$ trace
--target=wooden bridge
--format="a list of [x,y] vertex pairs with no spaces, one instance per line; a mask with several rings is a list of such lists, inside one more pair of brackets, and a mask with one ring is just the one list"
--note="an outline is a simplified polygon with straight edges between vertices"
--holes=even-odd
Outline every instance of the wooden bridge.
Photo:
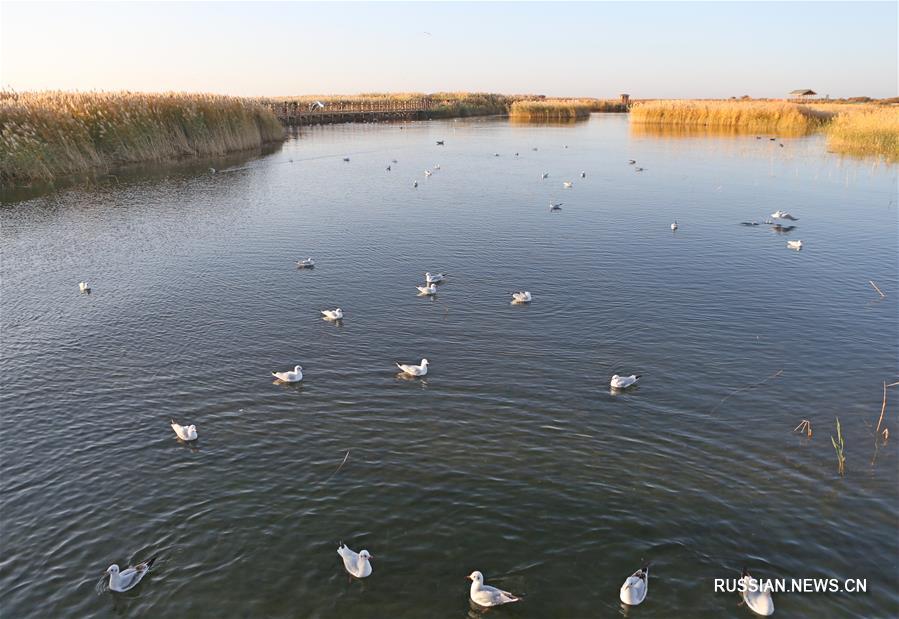
[[313,107],[312,102],[304,101],[267,101],[266,103],[282,123],[289,126],[353,122],[375,122],[395,120],[419,120],[427,118],[433,102],[428,98],[404,100],[378,99],[368,100],[325,102],[324,107]]

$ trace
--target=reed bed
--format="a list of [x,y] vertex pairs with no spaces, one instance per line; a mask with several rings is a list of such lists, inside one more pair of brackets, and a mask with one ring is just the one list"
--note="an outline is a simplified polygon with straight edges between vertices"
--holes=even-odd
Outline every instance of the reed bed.
[[254,100],[208,94],[107,92],[0,92],[0,181],[12,185],[26,185],[35,182],[51,182],[65,176],[108,171],[125,164],[162,161],[196,156],[219,156],[231,152],[255,148],[284,138],[284,129],[271,111]]
[[510,118],[518,120],[535,121],[563,121],[589,117],[591,110],[591,103],[582,100],[562,99],[549,99],[545,100],[537,100],[517,101],[512,104],[509,112]]
[[361,109],[371,109],[382,103],[399,103],[415,101],[422,101],[429,104],[430,116],[434,118],[446,118],[506,114],[514,101],[521,98],[532,97],[534,95],[504,95],[493,93],[463,92],[441,92],[429,93],[403,92],[401,93],[363,93],[355,95],[314,95],[271,97],[262,100],[266,103],[296,103],[304,107],[311,105],[314,101],[321,101],[327,107],[344,108],[357,106]]
[[881,156],[891,161],[899,161],[899,107],[891,106],[865,106],[861,109],[839,112],[826,128],[827,144],[829,149],[835,152],[858,155],[874,155]]
[[792,103],[779,101],[727,101],[695,100],[674,100],[670,101],[649,101],[636,104],[631,108],[631,122],[651,124],[714,127],[740,127],[757,132],[770,132],[809,133],[820,128],[834,115],[830,112]]

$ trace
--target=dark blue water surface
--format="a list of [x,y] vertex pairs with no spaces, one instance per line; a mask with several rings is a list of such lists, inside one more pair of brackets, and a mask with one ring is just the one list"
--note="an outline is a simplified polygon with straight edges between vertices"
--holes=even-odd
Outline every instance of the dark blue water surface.
[[[2,205],[2,433],[0,613],[4,617],[462,618],[469,614],[467,574],[478,568],[490,582],[526,596],[496,616],[543,618],[615,617],[622,612],[618,588],[643,560],[653,560],[648,601],[626,612],[631,617],[750,617],[736,594],[714,592],[714,578],[736,578],[745,563],[761,578],[867,578],[867,593],[775,594],[777,613],[786,617],[887,617],[899,614],[899,388],[891,388],[884,423],[894,437],[875,443],[883,383],[897,380],[897,166],[829,155],[821,137],[756,140],[755,136],[663,135],[629,129],[626,115],[596,115],[587,122],[563,126],[513,125],[503,118],[305,129],[272,155],[232,164],[215,174],[186,169],[100,181]],[[160,560],[139,588],[120,596],[98,585],[109,563],[126,564],[157,552]],[[372,577],[349,583],[335,551],[340,540],[376,555]],[[779,208],[800,218],[790,233],[739,222],[760,221]],[[299,388],[273,384],[269,371],[301,364],[307,377]],[[199,441],[192,447],[179,443],[168,425],[171,417],[198,425]],[[426,380],[400,380],[393,363],[431,360]],[[434,300],[415,296],[427,270],[449,274]],[[607,386],[613,373],[642,374],[638,389],[615,396]],[[838,416],[845,441],[846,475],[840,478],[831,439]],[[322,321],[318,310],[339,306],[347,317],[339,326]],[[534,294],[530,306],[512,306],[508,292],[523,289]],[[314,256],[317,268],[298,272],[294,260]],[[813,425],[810,440],[792,431],[805,418]],[[802,251],[787,250],[788,239],[802,239]],[[80,280],[89,281],[93,294],[79,295]]]

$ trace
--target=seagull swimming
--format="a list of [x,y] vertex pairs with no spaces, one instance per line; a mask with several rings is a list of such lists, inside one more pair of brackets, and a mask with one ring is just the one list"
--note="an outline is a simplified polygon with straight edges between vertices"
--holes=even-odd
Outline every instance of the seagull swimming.
[[426,283],[431,284],[441,282],[445,279],[445,275],[443,273],[433,274],[429,273],[431,272],[426,272],[425,275]]
[[613,389],[626,389],[634,385],[640,377],[640,375],[620,376],[616,374],[611,378],[610,385]]
[[635,606],[640,604],[645,600],[648,590],[649,563],[647,563],[629,577],[626,580],[621,587],[619,596],[621,601],[625,604]]
[[530,303],[532,299],[532,294],[528,291],[517,291],[511,293],[512,299],[512,304],[517,304]]
[[120,572],[119,566],[115,564],[110,565],[106,572],[109,576],[109,590],[116,592],[125,592],[135,587],[149,571],[156,560],[157,556],[151,558],[125,570]]
[[171,427],[179,438],[184,441],[192,441],[197,440],[198,436],[197,433],[196,426],[192,424],[188,426],[179,425],[174,419],[171,419]]
[[426,177],[430,177],[432,174],[432,172],[431,171],[426,169],[424,172],[424,174]]
[[635,172],[640,172],[644,171],[645,168],[639,167],[635,167]]
[[758,590],[760,587],[759,582],[751,576],[745,567],[742,569],[740,582],[741,588],[741,597],[748,607],[755,613],[762,616],[771,616],[774,612],[774,607],[772,598],[769,591],[762,591]]
[[314,268],[315,264],[313,258],[307,257],[296,262],[296,266],[301,269],[310,268]]
[[787,247],[791,249],[797,250],[801,250],[803,245],[801,240],[791,240],[787,241]]
[[556,203],[550,202],[550,210],[552,211],[556,211],[561,210],[561,208],[564,203]]
[[427,284],[423,286],[418,286],[416,287],[422,295],[435,295],[437,292],[437,288],[436,284]]
[[670,226],[670,227],[672,231],[676,231],[678,228],[678,224],[676,219]]
[[778,210],[770,215],[772,219],[784,219],[792,221],[798,221],[798,218],[796,218],[789,213],[781,210]]
[[480,571],[473,571],[467,578],[472,581],[470,589],[470,600],[479,606],[487,608],[502,605],[507,603],[516,602],[520,599],[509,592],[490,586],[484,584],[484,578]]
[[84,281],[83,281],[79,283],[79,289],[81,293],[90,293],[91,289],[88,283]]
[[372,567],[370,563],[370,559],[374,558],[368,551],[363,549],[360,553],[356,553],[341,542],[339,545],[337,552],[343,560],[344,567],[349,574],[356,578],[364,578],[369,576],[372,572]]
[[440,170],[441,168],[440,164],[434,164],[434,166],[433,166],[435,170]]
[[632,165],[636,164],[636,160],[630,159],[629,161],[628,159],[628,164]]
[[390,166],[389,164],[386,168],[386,172],[387,170],[388,172],[392,170],[391,164]]
[[343,310],[339,307],[333,310],[322,310],[321,313],[326,320],[339,320],[343,319],[344,315]]
[[350,158],[348,157],[343,157],[343,161],[345,162],[349,162],[350,160]]
[[541,177],[542,179],[546,179],[549,177],[549,173],[547,172],[543,172]]
[[583,178],[586,178],[586,172],[584,171],[582,171],[580,175],[582,179]]
[[563,183],[563,187],[569,189],[573,187],[573,183],[570,181],[564,181]]
[[417,188],[418,186],[418,182],[417,180],[413,182],[413,188]]
[[405,374],[411,376],[424,376],[428,374],[429,361],[424,357],[419,365],[402,364],[395,362],[396,366]]
[[271,373],[276,379],[282,382],[289,383],[299,382],[303,379],[302,366],[296,365],[292,371],[278,372],[273,370]]
[[438,145],[445,145],[445,141],[443,140],[437,140],[436,143]]

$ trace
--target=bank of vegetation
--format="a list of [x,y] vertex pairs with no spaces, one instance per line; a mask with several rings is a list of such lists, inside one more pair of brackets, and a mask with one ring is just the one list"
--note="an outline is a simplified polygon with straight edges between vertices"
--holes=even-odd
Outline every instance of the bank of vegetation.
[[530,121],[560,121],[580,119],[588,117],[591,112],[627,112],[627,106],[619,100],[589,99],[537,99],[514,101],[510,107],[509,116],[514,119]]
[[53,92],[0,92],[0,182],[10,185],[27,185],[36,182],[50,182],[71,175],[104,173],[128,164],[165,161],[193,157],[218,156],[237,151],[259,148],[265,144],[284,139],[284,129],[270,109],[251,99],[204,94],[108,92]]
[[782,101],[696,100],[660,100],[640,102],[632,107],[630,118],[635,127],[653,127],[729,129],[790,135],[805,135],[815,132],[822,132],[826,135],[828,149],[839,153],[880,156],[892,161],[899,161],[899,107],[892,101],[854,101],[797,103]]

